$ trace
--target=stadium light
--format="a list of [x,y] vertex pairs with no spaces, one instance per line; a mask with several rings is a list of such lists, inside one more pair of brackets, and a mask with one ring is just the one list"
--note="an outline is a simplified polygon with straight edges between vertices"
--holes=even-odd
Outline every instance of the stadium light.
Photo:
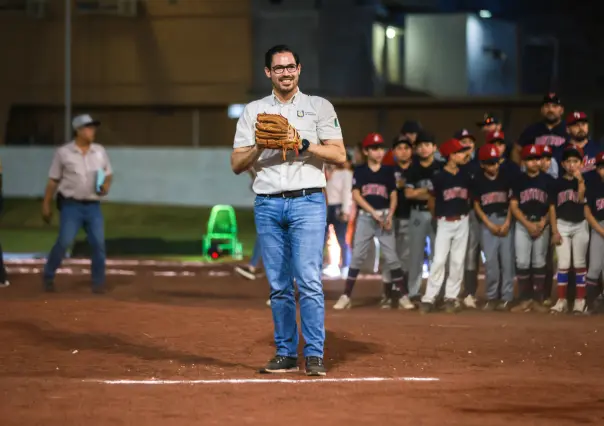
[[396,29],[392,27],[388,27],[386,30],[386,36],[388,39],[392,39],[396,37]]
[[488,10],[480,10],[479,13],[480,18],[487,19],[491,18],[492,17],[492,13]]

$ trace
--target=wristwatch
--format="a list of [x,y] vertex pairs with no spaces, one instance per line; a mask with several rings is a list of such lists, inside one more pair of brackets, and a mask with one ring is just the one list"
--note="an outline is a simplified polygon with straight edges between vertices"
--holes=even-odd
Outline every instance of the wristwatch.
[[310,145],[310,142],[306,139],[302,139],[302,148],[300,148],[298,152],[301,153],[302,153],[308,149]]

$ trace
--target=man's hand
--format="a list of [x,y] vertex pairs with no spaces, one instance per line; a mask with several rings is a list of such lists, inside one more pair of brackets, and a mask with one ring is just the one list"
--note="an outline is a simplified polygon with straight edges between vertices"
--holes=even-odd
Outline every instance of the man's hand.
[[50,224],[52,217],[52,209],[51,205],[45,202],[44,202],[42,206],[42,219],[43,219],[45,223]]
[[105,184],[101,185],[100,190],[98,193],[98,195],[103,196],[107,195],[109,191],[109,187],[108,183],[103,183]]
[[348,223],[348,222],[350,218],[349,214],[343,213],[341,213],[339,218],[341,222]]

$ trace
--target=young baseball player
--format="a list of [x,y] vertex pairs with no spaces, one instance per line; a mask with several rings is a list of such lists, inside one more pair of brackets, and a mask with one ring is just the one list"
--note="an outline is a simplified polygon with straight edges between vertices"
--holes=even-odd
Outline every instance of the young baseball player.
[[[510,309],[514,296],[514,277],[513,236],[511,212],[509,206],[511,186],[512,182],[509,177],[500,167],[500,155],[497,146],[493,144],[486,144],[480,148],[478,155],[483,173],[477,174],[472,182],[472,193],[474,210],[481,223],[481,245],[485,254],[486,276],[486,293],[487,301],[483,309],[490,311],[497,310],[506,311]],[[498,295],[500,276],[500,270],[502,281],[501,290],[502,296],[500,301]]]
[[549,209],[550,201],[549,196],[550,186],[545,174],[540,171],[540,149],[535,145],[527,145],[521,149],[522,162],[526,169],[526,173],[521,173],[513,185],[512,197],[510,205],[513,215],[517,221],[515,228],[515,251],[517,276],[520,294],[520,303],[511,310],[515,312],[526,312],[533,310],[540,312],[549,312],[548,308],[543,305],[544,296],[543,292],[545,273],[546,255],[549,242]]
[[506,154],[507,146],[504,132],[500,130],[495,130],[486,134],[486,144],[493,144],[497,147],[499,154],[499,163],[500,165],[499,170],[506,175],[512,181],[521,173],[519,166],[508,158]]
[[458,298],[461,289],[466,251],[468,242],[469,228],[470,197],[469,192],[471,181],[471,176],[459,168],[466,162],[468,147],[462,145],[458,139],[451,139],[444,143],[440,149],[441,156],[448,160],[442,171],[432,178],[432,188],[429,201],[430,210],[437,221],[437,227],[434,258],[431,267],[426,292],[422,298],[420,309],[423,314],[433,311],[435,302],[443,283],[447,259],[449,259],[449,267],[445,290],[445,306],[448,313],[456,312],[460,306]]
[[573,308],[574,313],[582,314],[585,309],[585,292],[586,258],[589,241],[589,231],[584,210],[586,186],[581,170],[583,155],[582,150],[573,146],[567,146],[562,155],[562,166],[565,172],[556,182],[551,191],[552,205],[550,209],[550,222],[552,230],[552,243],[556,245],[556,251],[558,262],[557,284],[558,298],[556,303],[551,309],[551,313],[564,313],[568,311],[568,303],[566,297],[568,281],[568,271],[571,266],[571,258],[575,273],[576,281],[576,297]]
[[[397,191],[397,206],[394,218],[394,227],[396,242],[396,248],[402,268],[404,278],[408,277],[409,257],[408,231],[409,227],[410,205],[404,194],[405,186],[405,177],[410,167],[413,153],[411,141],[405,136],[399,136],[394,140],[393,147],[394,157],[397,163],[394,167],[395,178]],[[381,302],[382,308],[390,308],[392,305],[391,298],[392,280],[390,271],[385,267],[382,278],[384,285],[384,296]],[[403,309],[410,310],[416,309],[414,305],[406,294],[399,299],[399,307]]]
[[598,282],[601,277],[604,270],[604,161],[604,152],[597,154],[595,162],[597,174],[588,182],[586,196],[585,216],[591,228],[591,238],[589,246],[589,267],[586,279],[586,308],[585,313],[592,313],[594,308],[594,303],[599,294]]
[[409,200],[411,206],[409,236],[410,257],[409,262],[409,278],[407,283],[410,299],[419,301],[424,261],[424,249],[426,245],[426,239],[429,238],[430,244],[430,262],[434,248],[435,231],[431,214],[428,208],[427,202],[432,184],[432,178],[443,168],[443,163],[435,160],[434,155],[436,149],[433,136],[421,130],[416,138],[415,151],[417,159],[412,164],[407,173],[405,187],[405,197]]
[[355,169],[353,177],[353,199],[359,208],[354,238],[352,258],[346,282],[345,291],[334,306],[334,310],[351,309],[351,296],[358,274],[367,256],[374,237],[378,238],[382,254],[385,260],[385,266],[390,270],[392,285],[392,301],[397,301],[407,293],[403,289],[403,274],[396,250],[395,236],[392,225],[394,215],[397,205],[397,192],[394,172],[393,168],[381,165],[385,153],[384,146],[384,141],[381,135],[377,133],[371,133],[363,140],[363,149],[368,159],[367,164]]
[[[557,178],[559,169],[556,159],[553,158],[553,149],[548,145],[538,145],[541,155],[541,170],[548,179],[550,185],[554,185]],[[544,304],[547,308],[552,306],[552,299],[551,301],[553,283],[554,267],[554,247],[549,243],[546,258],[545,274],[544,287]]]
[[[465,261],[464,282],[463,296],[462,296],[464,307],[471,309],[476,309],[476,294],[478,282],[478,269],[480,253],[480,224],[477,219],[475,212],[471,209],[469,213],[469,237]],[[466,153],[466,162],[459,167],[462,171],[469,174],[471,178],[480,173],[481,167],[478,158],[478,154],[475,150],[475,137],[466,129],[462,129],[455,133],[453,138],[459,140],[462,145],[468,149]]]

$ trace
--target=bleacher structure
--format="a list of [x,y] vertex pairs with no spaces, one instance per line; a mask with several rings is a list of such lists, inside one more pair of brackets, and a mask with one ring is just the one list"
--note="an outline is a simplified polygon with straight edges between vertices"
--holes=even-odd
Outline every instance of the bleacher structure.
[[[139,16],[141,12],[141,0],[75,0],[74,5],[74,14],[79,15],[102,15],[128,17],[130,18]],[[50,0],[0,0],[0,13],[4,13],[25,14],[31,18],[42,19],[48,16],[50,7]]]

